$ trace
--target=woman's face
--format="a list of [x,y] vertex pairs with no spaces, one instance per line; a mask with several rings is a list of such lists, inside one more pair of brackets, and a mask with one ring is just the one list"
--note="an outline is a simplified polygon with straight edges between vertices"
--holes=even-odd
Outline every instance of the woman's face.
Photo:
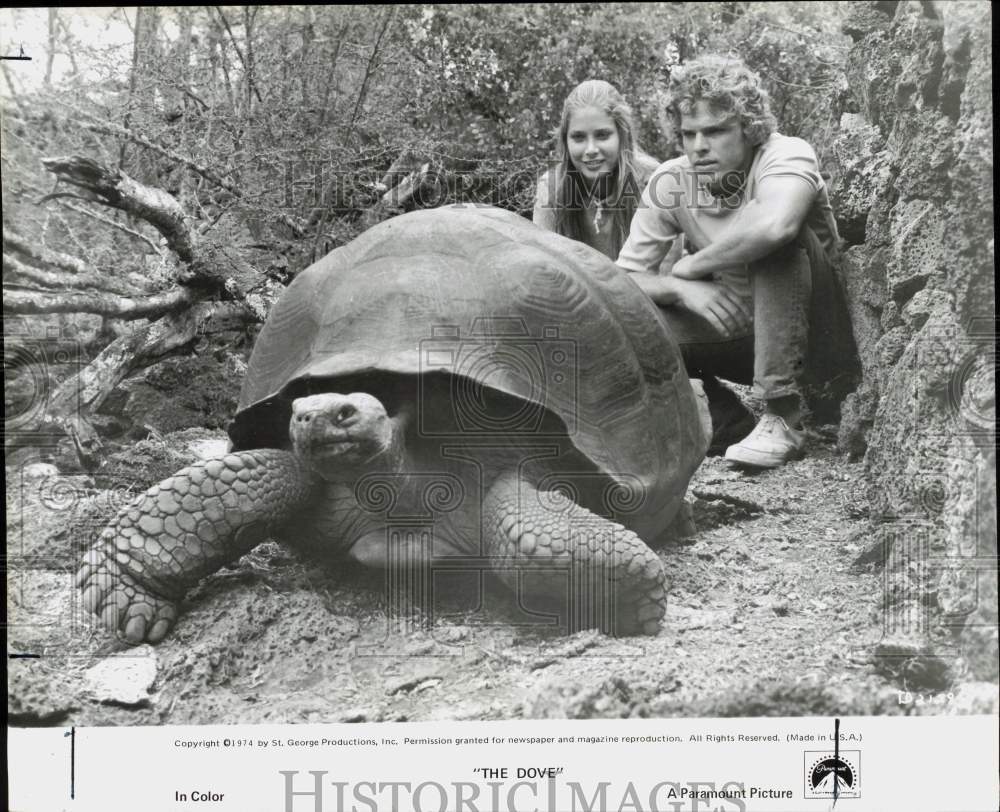
[[571,163],[586,181],[593,182],[614,172],[618,163],[620,144],[620,138],[614,120],[600,109],[593,107],[586,107],[573,112],[570,116],[567,134],[567,149]]

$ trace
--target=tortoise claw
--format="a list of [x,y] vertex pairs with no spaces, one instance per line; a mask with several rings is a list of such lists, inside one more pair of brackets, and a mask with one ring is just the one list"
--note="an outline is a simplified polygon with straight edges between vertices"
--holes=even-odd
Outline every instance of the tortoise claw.
[[163,639],[177,617],[175,603],[154,595],[113,559],[92,550],[77,573],[77,583],[83,591],[82,604],[85,610],[99,616],[103,626],[133,646],[146,641],[154,643]]
[[124,636],[129,643],[134,644],[141,643],[145,637],[146,623],[146,619],[141,616],[137,616],[130,619],[126,625],[124,632]]
[[172,617],[168,618],[163,618],[157,621],[148,635],[148,639],[150,643],[157,643],[162,640],[173,624],[175,618]]

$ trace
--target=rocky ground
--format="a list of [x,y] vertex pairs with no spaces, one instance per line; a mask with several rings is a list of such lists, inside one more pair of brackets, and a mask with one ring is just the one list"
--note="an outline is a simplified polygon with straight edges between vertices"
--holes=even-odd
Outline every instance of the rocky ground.
[[[866,521],[861,464],[847,462],[833,449],[832,430],[812,434],[810,456],[781,470],[754,474],[732,470],[719,458],[706,459],[690,488],[698,532],[659,551],[673,579],[669,612],[659,637],[616,640],[591,631],[567,635],[519,612],[510,596],[494,587],[450,593],[435,604],[432,618],[398,612],[407,599],[385,588],[384,576],[352,566],[333,571],[268,542],[191,592],[175,631],[157,647],[126,648],[83,615],[71,585],[82,515],[99,517],[128,494],[109,489],[78,499],[87,480],[46,476],[47,468],[30,478],[8,468],[8,646],[10,658],[8,706],[12,725],[98,725],[660,716],[811,715],[996,712],[996,685],[963,682],[961,660],[919,657],[885,631],[883,573],[855,560],[866,552]],[[902,689],[928,701],[900,705]]]

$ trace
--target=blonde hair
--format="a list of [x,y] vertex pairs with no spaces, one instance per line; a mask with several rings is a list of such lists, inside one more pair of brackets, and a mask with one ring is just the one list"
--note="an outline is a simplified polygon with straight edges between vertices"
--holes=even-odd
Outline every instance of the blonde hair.
[[762,86],[758,75],[752,71],[739,59],[714,55],[707,55],[696,60],[673,68],[670,74],[665,111],[667,122],[677,145],[681,146],[681,116],[692,112],[697,102],[705,101],[713,111],[733,113],[738,116],[745,136],[752,146],[758,146],[776,130],[776,117],[771,113],[769,95]]
[[634,122],[631,109],[617,89],[607,81],[592,79],[583,82],[573,89],[564,101],[560,124],[555,134],[555,147],[557,164],[554,168],[554,213],[557,233],[581,241],[585,241],[585,206],[588,196],[585,183],[570,159],[567,143],[570,118],[574,112],[591,107],[600,110],[614,121],[619,138],[619,151],[615,169],[606,183],[610,185],[602,202],[612,219],[611,248],[616,257],[628,236],[630,225],[638,204],[642,189],[636,166],[636,157],[644,155],[636,143]]

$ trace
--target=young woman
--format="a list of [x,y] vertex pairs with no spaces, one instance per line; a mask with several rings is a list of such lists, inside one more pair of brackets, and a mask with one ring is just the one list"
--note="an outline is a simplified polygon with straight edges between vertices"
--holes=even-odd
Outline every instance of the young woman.
[[630,225],[646,183],[659,162],[641,151],[636,142],[631,110],[616,88],[603,80],[588,80],[577,86],[565,100],[556,139],[557,164],[542,175],[539,181],[532,221],[549,230],[586,243],[614,261],[629,235]]

